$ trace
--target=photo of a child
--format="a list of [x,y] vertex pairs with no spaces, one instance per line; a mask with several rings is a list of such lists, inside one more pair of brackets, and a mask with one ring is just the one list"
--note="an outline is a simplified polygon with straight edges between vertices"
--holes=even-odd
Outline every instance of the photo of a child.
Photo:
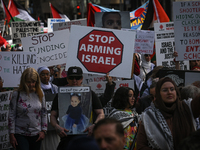
[[81,133],[85,130],[89,123],[89,119],[82,113],[82,108],[80,107],[81,99],[81,94],[75,93],[71,93],[70,98],[70,104],[65,115],[62,118],[62,119],[64,123],[64,127],[68,130],[69,130],[69,133],[76,134]]

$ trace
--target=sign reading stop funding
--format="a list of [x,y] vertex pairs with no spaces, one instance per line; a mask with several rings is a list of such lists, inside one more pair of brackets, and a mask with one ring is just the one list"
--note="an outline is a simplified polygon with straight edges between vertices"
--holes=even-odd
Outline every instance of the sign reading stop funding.
[[66,66],[66,70],[71,66],[78,66],[82,68],[84,73],[88,73],[105,74],[109,72],[111,76],[123,77],[130,78],[131,76],[132,63],[134,50],[135,32],[108,29],[78,26],[72,26],[71,29],[70,39],[69,43],[68,56]]

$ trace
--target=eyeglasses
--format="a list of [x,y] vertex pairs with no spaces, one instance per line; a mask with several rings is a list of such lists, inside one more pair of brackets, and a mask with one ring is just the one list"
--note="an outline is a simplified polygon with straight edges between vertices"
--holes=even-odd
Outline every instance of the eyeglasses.
[[73,79],[78,80],[82,79],[82,76],[72,76],[68,77],[69,79],[70,80],[75,80]]

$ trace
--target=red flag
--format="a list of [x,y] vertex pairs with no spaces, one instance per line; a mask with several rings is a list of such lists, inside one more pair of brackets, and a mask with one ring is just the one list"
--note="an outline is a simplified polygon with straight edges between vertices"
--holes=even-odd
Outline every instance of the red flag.
[[95,21],[95,15],[94,17],[95,12],[101,12],[101,9],[95,6],[94,6],[90,3],[88,3],[87,8],[87,26],[91,26],[94,27]]
[[0,46],[3,46],[3,44],[5,48],[7,44],[9,44],[0,34]]
[[153,0],[154,10],[154,21],[158,20],[157,21],[158,23],[167,22],[171,21],[170,20],[163,8],[158,0]]
[[49,2],[51,10],[53,18],[65,18],[70,19],[64,14],[63,14],[58,10],[50,3]]
[[7,22],[9,23],[12,18],[12,21],[14,21],[11,15],[11,14],[7,8],[4,2],[4,0],[1,0],[1,3],[3,7],[3,10],[6,15]]

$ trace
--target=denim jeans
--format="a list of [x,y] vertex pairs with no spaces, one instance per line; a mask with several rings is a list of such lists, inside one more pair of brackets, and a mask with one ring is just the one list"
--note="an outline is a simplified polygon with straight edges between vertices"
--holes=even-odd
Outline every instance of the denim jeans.
[[16,150],[40,150],[41,142],[41,140],[36,142],[37,138],[38,140],[39,135],[33,136],[26,136],[18,134],[15,134],[15,137],[17,141],[18,145],[16,145]]

